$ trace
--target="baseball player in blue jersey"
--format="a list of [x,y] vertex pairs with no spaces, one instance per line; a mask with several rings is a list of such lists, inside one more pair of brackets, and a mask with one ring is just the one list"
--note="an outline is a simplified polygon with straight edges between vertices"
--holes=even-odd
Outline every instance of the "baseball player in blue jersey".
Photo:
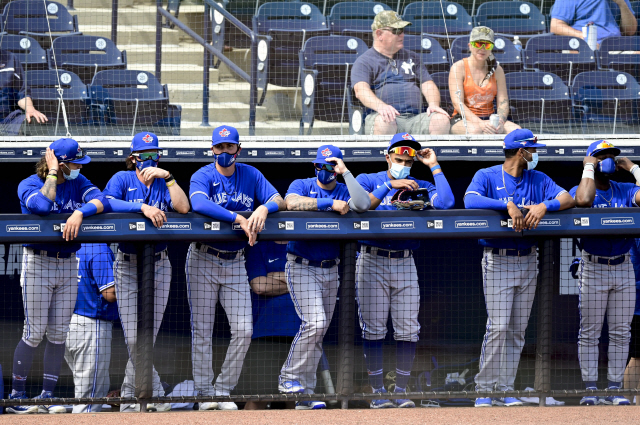
[[[181,213],[187,213],[190,209],[187,196],[169,171],[158,167],[160,155],[158,138],[154,133],[143,132],[135,135],[130,146],[130,156],[126,159],[127,170],[116,173],[107,184],[104,193],[107,198],[121,200],[133,204],[140,204],[146,216],[150,218],[156,227],[161,227],[166,220],[165,212],[172,210]],[[118,308],[129,353],[129,357],[121,393],[123,397],[133,397],[135,393],[135,368],[136,356],[138,297],[137,251],[135,245],[128,243],[119,243],[114,267],[115,287],[118,300]],[[167,252],[167,243],[160,243],[155,245],[154,342],[160,327],[168,298],[172,271]],[[165,396],[158,373],[153,367],[153,396]],[[148,410],[164,411],[170,410],[170,403],[148,404]],[[139,405],[122,404],[121,412],[130,412],[139,411]]]
[[[356,264],[356,299],[358,303],[360,324],[362,331],[364,355],[370,382],[374,393],[386,393],[383,383],[383,341],[386,335],[388,317],[391,310],[396,344],[396,383],[395,392],[405,392],[410,378],[420,327],[418,320],[420,293],[417,273],[412,252],[419,247],[419,240],[363,240]],[[451,189],[438,163],[435,152],[431,149],[422,149],[420,144],[409,134],[396,134],[391,140],[385,155],[389,169],[373,174],[360,174],[356,179],[369,194],[372,210],[396,210],[391,203],[392,196],[400,189],[427,189],[433,207],[439,209],[451,209],[455,202]],[[416,159],[429,167],[433,175],[435,184],[408,176]],[[399,407],[404,408],[415,407],[414,402],[408,399],[393,400],[379,399],[371,402],[371,408]]]
[[635,238],[630,251],[630,258],[633,264],[636,286],[635,310],[631,325],[631,338],[629,348],[629,362],[625,370],[623,384],[624,389],[636,389],[640,388],[640,238]]
[[[538,271],[535,240],[516,238],[512,239],[480,239],[479,243],[484,247],[482,263],[483,286],[488,318],[480,358],[480,370],[475,379],[477,391],[505,391],[514,389],[514,383],[522,349],[525,343],[524,336],[534,298]],[[514,232],[524,229],[535,229],[547,211],[563,210],[574,206],[573,198],[545,174],[534,170],[538,162],[537,148],[546,146],[539,143],[530,130],[518,129],[505,136],[503,147],[505,156],[505,163],[477,171],[466,192],[464,200],[466,208],[474,208],[507,211],[512,220]],[[497,398],[481,397],[476,399],[475,406],[480,407],[523,405],[519,399],[512,397]],[[520,209],[529,210],[525,218]]]
[[[580,328],[578,338],[578,352],[583,381],[587,389],[597,389],[599,351],[598,344],[606,312],[609,330],[608,371],[608,389],[621,389],[629,349],[630,329],[634,311],[635,293],[635,283],[632,266],[628,254],[634,238],[590,238],[584,237],[580,239],[581,257],[578,271],[579,281],[579,296]],[[632,183],[620,183],[610,179],[617,170],[631,171],[636,181],[640,181],[640,168],[625,157],[616,158],[620,150],[602,139],[589,145],[584,162],[584,169],[580,183],[570,191],[578,207],[589,208],[611,208],[638,207],[640,203],[640,188]],[[618,395],[605,397],[587,396],[581,399],[580,404],[585,405],[607,404],[612,405],[628,405],[630,400]]]
[[[206,396],[227,396],[236,386],[251,339],[252,331],[251,298],[245,265],[244,248],[247,242],[213,242],[191,243],[188,253],[186,265],[187,291],[191,314],[193,375],[196,390]],[[237,129],[229,126],[220,126],[212,132],[212,149],[215,162],[199,169],[191,178],[190,197],[194,211],[219,221],[206,224],[210,230],[220,229],[220,222],[237,223],[247,236],[250,246],[254,244],[257,235],[264,227],[267,215],[285,208],[284,202],[276,190],[255,167],[235,162],[241,150]],[[225,311],[231,328],[231,341],[220,373],[213,385],[214,374],[212,367],[212,336],[216,305],[219,300]],[[238,410],[234,402],[209,403],[199,403],[199,410]],[[254,211],[248,220],[234,211]]]
[[[52,399],[65,350],[66,337],[76,301],[77,289],[77,262],[74,254],[80,249],[80,244],[48,244],[24,244],[21,283],[25,319],[22,338],[16,348],[14,355],[11,399],[26,399],[26,382],[36,349],[46,334],[47,340],[44,356],[44,376],[42,393],[36,398]],[[21,182],[18,189],[22,213],[41,215],[72,213],[65,223],[54,223],[54,229],[62,230],[62,237],[67,241],[72,241],[77,235],[84,218],[101,212],[122,211],[122,204],[109,202],[89,180],[80,174],[80,169],[91,160],[73,139],[63,138],[52,143],[36,166],[36,173]],[[66,413],[64,406],[44,404],[40,406],[16,406],[7,408],[7,412],[20,414],[35,413]]]
[[[84,244],[76,254],[78,262],[78,294],[67,337],[65,359],[73,374],[76,398],[97,398],[106,397],[110,386],[109,370],[111,355],[112,327],[118,316],[113,275],[113,253],[107,244]],[[100,412],[103,404],[75,405],[72,413]]]
[[[322,354],[322,341],[332,319],[339,283],[338,270],[340,243],[331,241],[291,241],[287,246],[287,261],[285,272],[290,294],[302,323],[298,332],[294,339],[287,359],[282,367],[279,379],[279,391],[283,393],[313,393],[316,385],[316,370]],[[367,211],[370,206],[369,197],[342,161],[342,152],[336,146],[326,145],[319,147],[314,162],[316,177],[312,178],[295,180],[290,186],[285,197],[288,211],[334,211],[344,215],[351,209],[357,212]],[[325,402],[315,401],[296,402],[296,410],[319,409],[326,407]],[[346,184],[338,183],[336,179],[338,174],[342,175]]]

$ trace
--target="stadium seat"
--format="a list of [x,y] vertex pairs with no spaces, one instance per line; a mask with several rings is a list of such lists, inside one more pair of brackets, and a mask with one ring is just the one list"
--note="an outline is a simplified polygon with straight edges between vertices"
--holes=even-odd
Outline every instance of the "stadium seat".
[[46,70],[48,67],[45,51],[35,39],[31,37],[4,33],[0,35],[0,49],[9,51],[18,56],[24,70]]
[[542,34],[546,32],[546,26],[545,17],[535,5],[529,2],[521,1],[491,1],[480,5],[474,18],[476,26],[486,26],[492,29],[497,33],[516,35],[523,35]]
[[640,40],[640,36],[621,36],[619,37],[608,37],[601,41],[600,49],[596,52],[598,65],[599,70],[615,70],[629,73],[637,79],[640,77]]
[[336,4],[332,7],[331,12],[327,18],[327,24],[332,34],[357,37],[364,41],[370,48],[373,43],[371,26],[376,14],[383,10],[391,10],[391,8],[383,3],[371,1],[351,1]]
[[70,125],[86,125],[92,122],[90,97],[86,86],[76,74],[63,70],[32,70],[26,72],[25,78],[29,83],[29,88],[34,106],[37,110],[45,114],[49,118],[48,126],[56,126],[51,135],[65,134],[62,104],[58,90],[59,86],[63,89],[62,96],[65,108],[67,120]]
[[572,77],[581,72],[596,70],[595,54],[583,39],[575,37],[552,35],[541,35],[532,37],[527,43],[523,55],[523,66],[524,70],[534,70],[556,74],[563,80],[565,84],[570,85]]
[[351,69],[356,59],[366,52],[368,48],[362,40],[354,37],[340,36],[315,36],[307,40],[299,54],[302,85],[302,117],[300,123],[300,135],[304,134],[304,124],[309,126],[307,134],[311,134],[315,118],[333,122],[344,122],[344,113],[348,111],[349,129],[349,134],[361,134],[363,129],[363,117],[362,110],[353,106],[352,88],[350,83]]
[[447,72],[451,67],[446,50],[442,48],[436,39],[425,35],[421,36],[415,35],[405,35],[404,42],[404,48],[415,52],[420,55],[422,63],[427,66],[429,73],[442,72]]
[[103,70],[112,69],[126,69],[127,64],[125,51],[119,51],[113,42],[107,38],[95,36],[77,36],[73,37],[61,37],[54,40],[52,48],[47,50],[47,58],[50,69],[60,68],[68,70],[78,75],[85,84],[90,84],[96,73]]
[[[427,2],[423,1],[409,4],[405,7],[403,14],[403,19],[413,24],[405,28],[408,34],[422,34],[446,36],[468,35],[473,27],[472,19],[464,8],[457,3],[446,1],[437,1]],[[445,16],[443,20],[443,8]]]
[[167,86],[160,83],[153,74],[143,71],[118,69],[101,71],[95,75],[89,88],[93,105],[101,110],[101,124],[117,126],[127,133],[134,134],[142,125],[147,129],[152,125],[172,134],[177,134],[180,126],[181,107],[177,105],[170,105]]
[[[433,81],[438,88],[440,93],[440,107],[451,115],[453,113],[454,109],[451,98],[449,88],[449,71],[444,72],[437,72],[430,75]],[[422,108],[425,110],[427,108]]]
[[288,87],[297,87],[299,83],[299,71],[298,54],[306,40],[314,36],[328,34],[325,18],[315,5],[303,2],[270,2],[260,6],[257,13],[253,18],[253,31],[257,33],[271,36],[268,75],[268,83]]
[[539,134],[548,129],[550,123],[566,125],[571,125],[571,100],[569,90],[567,86],[560,77],[552,73],[544,72],[515,72],[506,75],[506,82],[508,93],[512,120],[523,127],[527,123],[539,123]]
[[[612,123],[611,133],[616,134],[616,124],[621,123],[638,124],[638,100],[640,96],[640,85],[632,75],[624,72],[593,71],[580,73],[575,77],[571,90],[574,110],[576,117],[580,119],[584,126],[590,123],[597,123],[608,122]],[[602,132],[602,126],[598,125],[597,130]]]
[[27,35],[36,39],[44,49],[50,48],[51,40],[62,36],[77,35],[82,35],[78,28],[78,21],[77,17],[70,14],[64,5],[53,1],[31,0],[18,0],[10,3],[5,6],[3,19],[5,23],[4,31],[12,34]]
[[634,11],[634,14],[637,18],[640,17],[640,1],[633,1],[635,2],[631,2],[633,13]]
[[[517,50],[511,41],[507,38],[496,36],[494,49],[492,51],[498,62],[506,73],[514,72],[518,72],[522,70],[522,65],[521,52]],[[468,44],[469,44],[469,36],[462,36],[453,40],[450,51],[451,58],[454,63],[470,55]]]

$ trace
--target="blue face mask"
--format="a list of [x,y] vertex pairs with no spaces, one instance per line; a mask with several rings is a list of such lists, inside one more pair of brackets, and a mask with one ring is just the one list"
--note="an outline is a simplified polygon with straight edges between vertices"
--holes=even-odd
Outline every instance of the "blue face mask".
[[616,172],[616,164],[614,159],[612,158],[607,158],[603,160],[598,164],[598,170],[604,174],[606,175],[610,175]]
[[321,171],[316,170],[316,175],[319,182],[323,184],[328,184],[335,180],[337,176],[336,172],[331,172],[327,170],[319,170]]
[[532,157],[532,160],[530,161],[523,157],[527,163],[527,169],[530,170],[534,170],[538,163],[538,153],[531,153]]
[[137,169],[141,171],[146,168],[151,167],[157,167],[158,165],[158,161],[154,161],[149,159],[150,160],[140,161],[136,161],[136,165]]
[[67,180],[72,180],[76,179],[79,175],[80,173],[80,169],[71,170],[65,163],[66,168],[69,170],[70,174],[66,174],[63,170],[63,175],[66,181]]
[[409,176],[410,172],[410,167],[408,167],[398,163],[393,163],[391,166],[390,171],[391,175],[396,179],[404,179]]
[[226,168],[230,166],[235,162],[237,154],[233,155],[225,152],[218,155],[215,155],[216,160],[218,165],[219,165],[224,168]]

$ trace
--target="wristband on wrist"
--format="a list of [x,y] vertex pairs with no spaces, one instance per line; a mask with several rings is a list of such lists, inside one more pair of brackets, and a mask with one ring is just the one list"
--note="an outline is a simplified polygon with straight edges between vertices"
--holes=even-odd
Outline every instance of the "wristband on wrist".
[[267,209],[269,213],[273,213],[278,211],[279,209],[279,207],[277,203],[273,201],[270,201],[263,205],[267,208]]
[[385,183],[376,189],[372,192],[371,193],[374,197],[378,199],[383,200],[390,191],[391,190],[389,186],[388,187],[387,182],[385,182]]
[[437,165],[435,166],[430,169],[432,173],[435,172],[435,171],[440,169],[441,171],[441,169],[440,165]]
[[51,178],[49,179],[57,180],[57,176],[55,175],[47,175],[46,179],[47,178]]
[[170,187],[176,184],[176,183],[175,179],[174,179],[170,181],[166,181],[166,186],[169,187]]
[[594,170],[593,168],[589,169],[586,165],[583,171],[582,176],[583,179],[586,178],[594,180]]
[[553,199],[555,200],[547,200],[543,201],[543,204],[545,204],[547,208],[547,211],[551,211],[550,212],[559,210],[561,205],[559,200],[557,199]]
[[636,165],[634,165],[630,171],[638,183],[639,181],[640,183],[640,166]]
[[49,173],[54,172],[57,174],[58,170],[56,169],[51,169],[50,168]]
[[174,178],[172,174],[170,172],[169,176],[164,179],[167,182],[171,182],[169,181],[174,180]]
[[329,198],[318,198],[317,201],[317,205],[318,211],[322,211],[326,210],[331,207],[332,207],[333,203],[333,199]]
[[97,213],[97,208],[94,204],[90,203],[86,203],[81,207],[76,210],[81,212],[85,218],[95,214]]

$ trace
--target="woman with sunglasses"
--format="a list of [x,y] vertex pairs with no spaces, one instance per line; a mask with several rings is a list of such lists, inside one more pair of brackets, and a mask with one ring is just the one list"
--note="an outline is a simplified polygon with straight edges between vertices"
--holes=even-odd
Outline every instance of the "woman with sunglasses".
[[[127,171],[120,171],[111,178],[103,192],[108,199],[117,199],[142,205],[143,211],[156,227],[161,227],[166,220],[165,212],[174,211],[185,214],[190,208],[188,198],[169,171],[157,167],[161,157],[157,137],[154,133],[143,132],[135,135],[130,147],[130,156],[126,159]],[[133,397],[135,388],[135,375],[137,320],[137,293],[138,289],[137,252],[135,245],[131,243],[119,243],[114,268],[114,275],[118,308],[130,356],[127,365],[121,393],[123,397]],[[167,243],[160,243],[155,245],[155,277],[154,344],[168,299],[172,269],[167,254]],[[165,396],[157,371],[153,367],[153,396]],[[151,404],[146,407],[151,410],[163,411],[170,410],[170,404]],[[120,411],[127,412],[139,411],[138,405],[123,404]]]
[[[507,120],[509,113],[509,106],[505,75],[502,67],[498,65],[495,58],[491,52],[494,47],[494,32],[490,28],[482,26],[473,28],[469,42],[470,56],[459,61],[454,64],[449,75],[449,88],[453,105],[455,109],[450,122],[452,134],[506,134],[521,127],[516,124]],[[490,118],[495,112],[499,117],[499,123],[497,127],[491,123]],[[497,104],[497,113],[494,108],[494,99]]]

